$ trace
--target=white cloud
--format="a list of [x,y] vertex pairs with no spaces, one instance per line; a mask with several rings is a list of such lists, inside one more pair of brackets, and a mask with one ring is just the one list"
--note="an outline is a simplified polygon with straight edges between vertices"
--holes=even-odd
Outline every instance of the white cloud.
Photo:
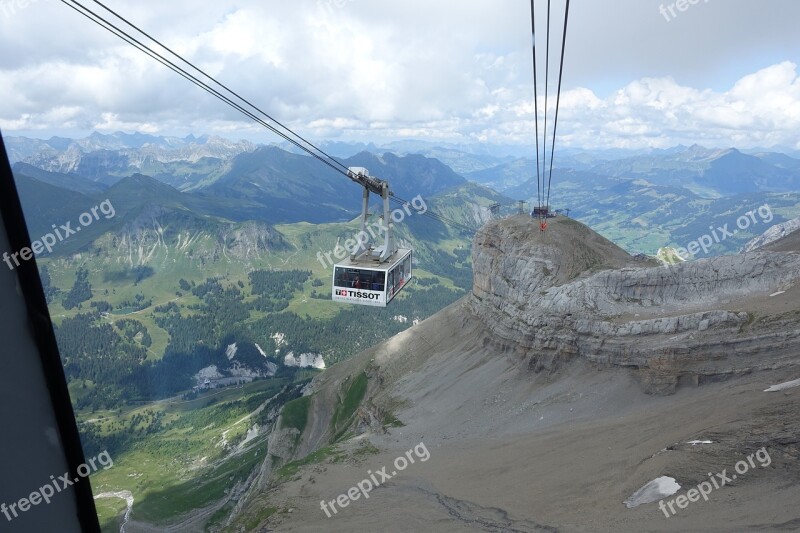
[[588,89],[573,89],[563,96],[560,131],[569,139],[564,143],[574,146],[637,147],[645,146],[662,147],[682,143],[702,142],[711,145],[765,146],[779,144],[790,146],[795,143],[800,127],[800,83],[796,63],[785,62],[758,71],[743,78],[727,91],[700,90],[680,85],[672,78],[647,78],[633,82],[603,100]]
[[[532,82],[527,3],[499,4],[492,0],[457,1],[311,0],[266,4],[252,0],[199,5],[185,0],[154,4],[119,0],[113,7],[280,120],[312,137],[380,142],[405,137],[443,140],[533,144]],[[768,9],[737,0],[711,4],[666,24],[655,8],[639,1],[621,0],[625,8],[609,10],[590,3],[575,9],[567,56],[559,126],[559,146],[602,147],[664,146],[696,142],[718,146],[795,145],[800,129],[800,85],[797,68],[800,39],[788,20],[800,11],[797,3],[778,0]],[[135,130],[167,134],[212,133],[266,140],[275,138],[209,95],[55,1],[41,1],[0,21],[0,80],[0,125],[6,133],[84,134],[91,130]],[[753,23],[754,9],[772,29],[768,40],[756,31],[736,34],[733,30]],[[750,46],[755,52],[740,62],[741,46]],[[624,34],[633,26],[643,33],[634,37]],[[705,25],[710,18],[726,24]]]

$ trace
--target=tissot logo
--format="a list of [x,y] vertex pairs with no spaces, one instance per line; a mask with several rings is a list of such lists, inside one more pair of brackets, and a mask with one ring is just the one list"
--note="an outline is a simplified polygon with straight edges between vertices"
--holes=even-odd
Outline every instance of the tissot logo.
[[362,299],[375,300],[379,299],[380,294],[376,294],[372,293],[357,291],[353,291],[341,289],[336,289],[336,295],[339,296],[349,297]]
[[377,300],[379,296],[378,294],[374,294],[363,292],[355,291],[351,291],[350,296],[363,299],[376,300]]

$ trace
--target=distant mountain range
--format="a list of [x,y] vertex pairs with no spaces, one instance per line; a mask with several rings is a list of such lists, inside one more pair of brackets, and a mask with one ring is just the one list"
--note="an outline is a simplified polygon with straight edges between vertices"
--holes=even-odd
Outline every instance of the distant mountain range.
[[141,134],[122,134],[104,135],[95,133],[84,139],[73,140],[60,138],[52,138],[46,141],[9,136],[6,140],[12,164],[25,163],[43,170],[63,174],[71,174],[109,186],[124,177],[136,174],[146,174],[180,189],[188,189],[211,174],[224,172],[226,163],[236,156],[256,150],[257,146],[247,141],[232,142],[218,137],[199,137],[190,136],[182,139],[165,137],[157,137]]
[[[55,137],[45,140],[10,136],[4,138],[12,162],[20,161],[41,153],[72,152],[77,151],[88,153],[104,150],[113,151],[131,150],[141,153],[168,153],[182,154],[187,158],[191,158],[190,152],[206,150],[206,155],[232,153],[255,149],[255,145],[247,141],[234,142],[218,137],[202,136],[198,137],[191,135],[183,138],[156,136],[139,133],[128,134],[121,132],[106,135],[96,132],[83,139],[74,139]],[[190,151],[180,152],[186,149]]]
[[[291,153],[274,146],[256,146],[244,141],[234,143],[217,138],[191,137],[180,139],[121,134],[109,135],[94,134],[86,139],[72,141],[56,138],[45,141],[11,137],[8,142],[15,162],[13,168],[18,181],[29,179],[84,195],[95,196],[115,187],[132,176],[149,176],[154,180],[149,188],[160,198],[175,199],[180,191],[187,194],[180,198],[187,208],[237,221],[256,220],[272,224],[303,222],[342,222],[356,217],[361,208],[361,191],[341,174],[308,156]],[[390,153],[382,155],[363,152],[341,161],[344,166],[365,166],[374,175],[390,181],[396,196],[409,199],[418,195],[428,198],[450,188],[466,184],[466,180],[440,161],[419,155],[398,156]]]
[[735,149],[711,150],[696,145],[676,153],[665,155],[632,157],[597,165],[592,170],[598,173],[615,177],[643,178],[657,185],[677,186],[688,188],[703,194],[727,196],[735,194],[759,192],[787,192],[800,190],[800,161],[781,154],[767,153],[749,155]]
[[[204,138],[171,139],[121,135],[108,136],[96,135],[73,143],[63,139],[40,141],[16,138],[10,142],[19,157],[27,148],[28,156],[12,165],[33,240],[50,232],[52,225],[76,220],[80,214],[108,198],[117,214],[111,219],[93,224],[57,247],[56,256],[66,256],[95,247],[118,264],[145,265],[150,258],[175,252],[190,253],[198,266],[224,256],[245,261],[249,256],[282,250],[287,244],[276,224],[293,233],[320,234],[314,225],[327,224],[320,246],[322,250],[332,249],[342,229],[331,224],[351,223],[361,211],[361,190],[344,176],[308,156],[291,153],[274,146],[255,147],[243,142],[215,159],[207,157],[211,146],[235,146],[230,143]],[[511,200],[489,189],[471,183],[438,160],[415,154],[403,156],[363,152],[342,161],[342,165],[366,167],[373,174],[389,181],[396,196],[409,200],[421,195],[431,209],[436,209],[461,225],[476,227],[489,218],[488,206],[494,203],[510,204]],[[408,218],[399,230],[400,239],[426,240],[428,250],[436,250],[439,242],[452,238],[452,229],[435,219],[417,216]],[[160,171],[148,176],[144,171],[158,165]],[[419,257],[433,257],[421,245]],[[124,243],[126,249],[114,251],[114,243]],[[377,212],[378,198],[373,196],[372,212]],[[313,224],[288,230],[290,224]],[[110,234],[112,240],[99,238]]]
[[[695,145],[650,153],[611,159],[590,152],[579,154],[558,155],[555,168],[559,170],[569,169],[589,172],[595,175],[625,179],[643,179],[657,186],[678,187],[689,189],[702,196],[711,198],[745,193],[764,192],[792,192],[800,190],[800,160],[781,153],[760,152],[750,155],[735,149],[720,150],[708,149]],[[512,161],[491,168],[465,174],[467,178],[494,188],[501,192],[519,194],[526,188],[536,194],[536,166],[534,160],[525,158]],[[543,173],[549,174],[549,163]]]
[[[156,206],[237,223],[252,221],[272,226],[277,224],[346,222],[356,217],[360,209],[360,191],[340,174],[304,154],[277,146],[258,146],[252,143],[204,136],[179,138],[119,133],[108,135],[95,133],[84,139],[53,138],[46,141],[16,137],[6,139],[20,187],[26,196],[39,198],[31,226],[44,230],[62,206],[61,198],[71,198],[67,205],[78,206],[89,203],[76,194],[95,199],[108,194],[135,213]],[[630,250],[653,254],[662,246],[683,244],[704,233],[712,223],[725,223],[767,202],[775,209],[775,224],[800,216],[800,159],[791,154],[765,150],[709,149],[696,145],[665,149],[584,151],[565,149],[556,153],[551,204],[556,208],[568,208],[574,216]],[[466,206],[452,212],[473,224],[486,215],[473,209],[494,194],[507,214],[515,200],[537,201],[535,159],[517,156],[531,153],[523,147],[441,144],[417,141],[402,141],[381,147],[371,144],[332,142],[320,144],[347,166],[364,166],[374,175],[389,180],[396,195],[408,199],[420,195],[426,198],[438,197],[452,189],[466,190]],[[754,228],[713,249],[715,254],[734,252],[766,228]],[[464,189],[469,180],[497,192],[478,191],[479,201],[470,203],[469,196],[479,190]],[[125,200],[124,194],[139,200]]]
[[[709,251],[709,256],[736,253],[749,239],[757,237],[771,225],[800,216],[800,159],[782,153],[763,151],[747,153],[734,149],[718,150],[694,146],[636,153],[559,152],[556,157],[550,203],[553,207],[571,209],[569,214],[632,252],[654,255],[663,246],[684,246],[725,224],[733,225],[739,217],[764,205],[770,206],[773,220],[761,220],[730,238],[715,244]],[[530,207],[537,202],[536,164],[532,159],[518,159],[495,167],[465,174],[467,178],[488,186],[512,198],[528,200]]]
[[[46,140],[12,137],[6,139],[12,163],[24,163],[45,171],[66,175],[76,175],[102,185],[111,185],[122,177],[138,174],[149,175],[180,190],[206,188],[218,181],[226,182],[243,175],[245,166],[265,162],[274,168],[286,165],[301,168],[300,160],[287,157],[271,163],[268,158],[286,152],[299,156],[306,156],[287,143],[278,145],[279,151],[261,147],[247,141],[232,141],[217,137],[191,135],[183,138],[117,133],[108,135],[94,133],[86,138],[74,140],[57,137]],[[590,172],[597,175],[627,179],[644,179],[655,185],[688,188],[704,198],[754,192],[792,192],[800,189],[800,154],[758,150],[748,153],[735,149],[710,149],[695,145],[651,150],[609,150],[583,151],[571,149],[558,150],[555,160],[555,168]],[[389,154],[401,157],[422,156],[439,161],[464,178],[492,187],[502,193],[532,181],[535,188],[535,159],[527,147],[510,147],[475,144],[437,144],[420,141],[399,141],[383,146],[360,143],[332,142],[321,143],[322,148],[349,164],[359,161],[374,162],[368,154],[380,159]],[[249,163],[234,160],[247,154],[255,154]],[[446,179],[447,187],[456,184],[452,176]],[[549,161],[541,161],[544,172],[549,169]],[[390,170],[393,165],[389,160],[382,170]],[[326,167],[320,167],[314,173],[320,176]],[[311,173],[316,163],[302,170]],[[401,178],[398,187],[407,183]]]

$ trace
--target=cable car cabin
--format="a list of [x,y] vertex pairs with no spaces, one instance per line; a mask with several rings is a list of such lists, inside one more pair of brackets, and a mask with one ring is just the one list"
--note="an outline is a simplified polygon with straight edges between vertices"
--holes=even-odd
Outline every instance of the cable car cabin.
[[407,285],[412,278],[412,251],[408,249],[399,249],[389,261],[382,263],[369,258],[354,260],[349,259],[334,266],[332,297],[333,301],[379,307],[386,307],[391,300]]

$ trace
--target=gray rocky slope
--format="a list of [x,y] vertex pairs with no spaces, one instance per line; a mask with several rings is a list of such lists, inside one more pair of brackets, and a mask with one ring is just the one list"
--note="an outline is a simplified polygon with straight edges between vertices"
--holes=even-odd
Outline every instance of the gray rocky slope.
[[537,372],[557,370],[563,362],[578,357],[600,364],[635,369],[646,391],[653,393],[671,393],[680,382],[699,383],[762,369],[771,369],[800,364],[800,318],[795,310],[785,311],[781,304],[797,295],[792,289],[800,278],[800,257],[797,253],[757,251],[735,256],[725,256],[666,267],[639,265],[618,248],[572,220],[562,219],[552,223],[546,234],[530,238],[533,226],[528,218],[520,217],[487,226],[477,237],[473,254],[475,284],[468,305],[493,334],[493,342],[510,347],[529,359],[529,367]]
[[800,217],[783,223],[777,224],[768,229],[765,233],[749,241],[742,249],[742,253],[750,252],[766,246],[792,234],[800,230]]

